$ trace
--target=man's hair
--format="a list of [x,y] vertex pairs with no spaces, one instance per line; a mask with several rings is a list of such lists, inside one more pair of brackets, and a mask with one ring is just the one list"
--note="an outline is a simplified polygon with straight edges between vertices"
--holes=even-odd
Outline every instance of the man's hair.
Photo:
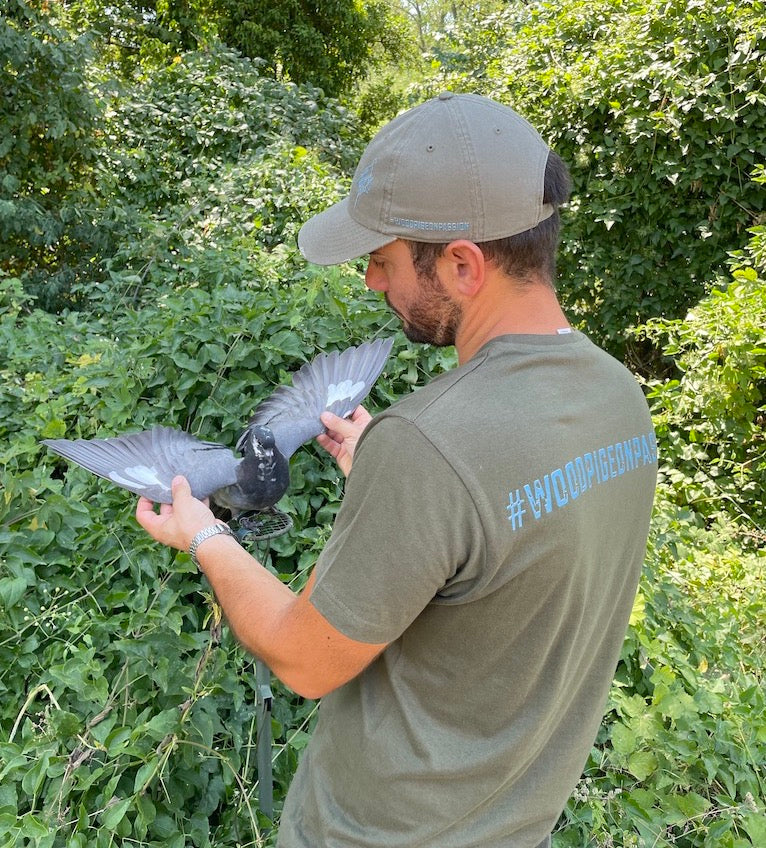
[[[502,272],[522,282],[532,282],[532,274],[539,275],[553,287],[556,271],[556,255],[559,239],[560,219],[558,207],[569,199],[571,188],[571,180],[567,166],[555,152],[549,151],[544,178],[544,202],[554,205],[554,213],[531,229],[502,239],[478,243],[486,259],[494,261]],[[437,259],[442,255],[448,243],[430,243],[407,240],[417,273],[433,276]]]

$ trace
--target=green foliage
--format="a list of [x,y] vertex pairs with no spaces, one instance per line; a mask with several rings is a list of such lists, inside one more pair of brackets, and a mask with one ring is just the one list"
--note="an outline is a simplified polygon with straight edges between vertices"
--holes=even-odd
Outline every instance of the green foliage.
[[70,27],[75,31],[89,33],[97,53],[99,66],[122,79],[130,79],[135,75],[167,64],[178,53],[198,48],[215,36],[215,0],[115,0],[62,0],[66,8]]
[[[109,150],[104,150],[104,168],[111,176],[111,207],[132,231],[104,262],[108,276],[103,288],[130,286],[134,296],[153,291],[153,286],[176,286],[190,280],[239,283],[250,278],[254,261],[252,252],[264,246],[271,248],[283,245],[294,255],[296,230],[314,208],[339,196],[339,173],[348,169],[358,144],[357,122],[346,109],[324,99],[316,88],[280,83],[260,76],[254,63],[222,48],[187,55],[134,87],[131,98],[116,100],[108,123]],[[83,295],[93,294],[92,284]]]
[[[144,180],[161,183],[172,178],[182,182],[199,176],[212,177],[223,164],[235,162],[244,154],[252,154],[277,139],[315,146],[325,160],[348,165],[353,154],[354,118],[346,111],[329,101],[314,87],[280,83],[260,77],[258,64],[219,44],[202,51],[190,52],[176,58],[170,65],[139,82],[130,92],[130,97],[117,97],[109,125],[110,141],[126,153],[142,151],[144,168],[151,163],[153,167]],[[134,185],[125,189],[132,194]]]
[[[362,286],[359,275],[303,269],[287,276],[281,255],[256,254],[249,287],[200,283],[168,291],[150,308],[117,307],[117,290],[106,292],[99,311],[53,315],[32,309],[18,280],[4,279],[0,301],[0,341],[8,357],[0,368],[0,461],[4,486],[0,504],[0,791],[1,845],[59,846],[107,844],[112,835],[139,845],[231,846],[267,844],[254,763],[255,679],[251,662],[220,627],[217,608],[186,554],[174,555],[151,542],[131,521],[132,496],[43,451],[38,440],[46,435],[96,436],[165,423],[232,444],[254,405],[317,350],[339,348],[388,331],[389,312],[374,294],[354,295]],[[286,582],[301,587],[327,535],[341,496],[339,473],[325,455],[310,446],[294,457],[291,488],[282,505],[294,516],[295,530],[259,553]],[[279,807],[313,722],[315,704],[302,701],[275,683],[275,796]],[[401,339],[370,403],[379,407],[444,367],[444,353],[413,349]]]
[[[588,332],[618,355],[627,355],[624,330],[654,317],[681,318],[725,264],[726,253],[742,245],[742,233],[764,214],[764,192],[750,180],[766,135],[764,38],[766,34],[766,14],[761,0],[733,3],[726,0],[599,0],[593,4],[555,0],[547,3],[509,5],[504,13],[460,29],[459,41],[447,42],[439,54],[442,71],[429,90],[449,86],[495,97],[521,110],[572,168],[574,197],[565,218],[560,266],[561,288],[566,307]],[[630,352],[637,365],[652,370],[639,349]]]
[[214,46],[218,41],[255,61],[262,73],[276,79],[318,86],[330,97],[353,93],[353,87],[379,65],[402,62],[412,58],[414,39],[407,25],[406,17],[393,0],[336,0],[310,5],[293,0],[276,4],[250,0],[63,0],[72,30],[91,33],[101,67],[125,81],[168,66],[178,54]]
[[665,459],[660,474],[675,491],[677,500],[708,516],[726,513],[762,540],[766,540],[766,439],[766,262],[766,227],[756,227],[747,249],[736,256],[731,284],[715,289],[681,320],[653,320],[640,331],[661,344],[664,354],[671,358],[680,372],[680,378],[653,383],[650,393],[661,456]]
[[[262,77],[263,66],[214,42],[212,0],[87,0],[33,5],[14,0],[0,26],[5,101],[0,101],[0,244],[0,540],[0,848],[71,848],[116,845],[230,848],[273,844],[274,832],[258,807],[255,674],[250,660],[219,621],[220,610],[188,558],[155,545],[134,525],[132,497],[39,448],[41,437],[105,436],[164,422],[231,445],[254,405],[312,354],[393,332],[397,323],[353,268],[307,269],[294,248],[299,224],[342,194],[366,132],[355,117],[312,87]],[[764,835],[764,556],[753,542],[763,541],[764,442],[764,228],[756,225],[726,284],[713,273],[744,240],[763,187],[747,181],[762,134],[762,4],[607,2],[589,6],[558,1],[511,8],[485,25],[462,23],[461,40],[439,40],[442,74],[433,82],[513,100],[573,164],[577,188],[562,261],[568,307],[590,331],[620,351],[626,326],[659,314],[634,338],[660,347],[674,378],[649,385],[664,465],[645,576],[599,738],[555,835],[555,847],[674,846],[681,848],[761,848]],[[291,462],[291,488],[282,502],[296,528],[256,553],[288,584],[300,589],[328,536],[343,488],[337,470],[321,452],[309,445]],[[313,726],[316,707],[275,683],[273,724],[276,813]],[[447,353],[398,341],[370,400],[381,408],[453,363]],[[372,127],[401,103],[396,76],[366,91],[364,123]],[[176,52],[200,30],[200,10],[209,10],[203,50]],[[90,38],[67,36],[63,25],[74,20],[102,28]],[[714,287],[681,321],[696,294]]]
[[743,556],[732,534],[723,524],[708,531],[700,528],[693,512],[679,510],[661,495],[655,513],[645,573],[610,699],[608,711],[581,781],[567,807],[554,840],[555,848],[607,845],[690,848],[748,848],[762,845],[766,836],[765,800],[766,796],[766,699],[763,692],[766,655],[761,630],[766,611],[764,584],[766,557],[763,551]]
[[503,5],[502,0],[401,0],[401,5],[408,16],[416,31],[418,43],[423,54],[442,39],[446,33],[452,32],[456,35],[466,22],[474,18],[484,18],[500,9]]
[[0,220],[0,272],[22,275],[32,289],[39,289],[43,280],[52,294],[67,290],[87,269],[105,234],[92,221],[97,204],[92,190],[97,145],[98,102],[87,80],[88,38],[71,36],[50,16],[22,0],[8,0],[0,17]]
[[350,90],[353,84],[365,76],[378,48],[390,55],[396,55],[400,49],[398,31],[390,5],[385,2],[359,2],[355,0],[327,0],[320,4],[306,4],[296,0],[285,0],[277,4],[263,0],[220,0],[219,35],[226,44],[237,49],[245,56],[262,59],[266,68],[275,77],[318,86],[329,96],[337,96]]
[[[359,140],[358,123],[346,109],[325,99],[318,89],[276,82],[260,76],[256,64],[220,47],[186,55],[131,87],[129,94],[114,92],[108,109],[103,108],[97,142],[89,150],[88,206],[84,201],[73,211],[71,206],[82,199],[82,191],[57,191],[49,152],[59,150],[66,158],[65,176],[79,161],[64,137],[60,146],[27,147],[14,154],[13,167],[28,175],[29,185],[51,181],[45,231],[38,237],[41,204],[20,200],[8,205],[7,225],[19,232],[7,242],[9,257],[0,268],[20,278],[42,307],[54,310],[87,304],[93,293],[132,281],[134,296],[155,282],[173,286],[180,271],[237,281],[249,273],[249,249],[259,245],[294,244],[294,236],[308,209],[334,197],[339,190],[338,176],[355,162]],[[18,112],[14,107],[6,123],[35,121],[35,113]],[[65,232],[55,222],[72,221]],[[83,108],[82,122],[94,121]],[[10,185],[15,178],[9,173],[2,185]],[[19,91],[19,97],[35,100],[31,94]]]
[[370,127],[370,138],[378,128],[392,119],[406,107],[403,88],[391,71],[384,71],[372,77],[364,86],[360,87],[354,100],[354,107],[359,115],[361,123],[366,127]]

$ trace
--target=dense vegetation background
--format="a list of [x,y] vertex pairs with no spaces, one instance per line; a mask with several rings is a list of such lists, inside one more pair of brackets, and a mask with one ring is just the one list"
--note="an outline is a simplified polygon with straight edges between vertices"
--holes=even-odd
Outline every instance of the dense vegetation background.
[[[338,348],[397,329],[384,305],[363,287],[358,265],[323,270],[303,263],[294,243],[301,222],[343,194],[361,149],[380,122],[443,87],[492,95],[526,114],[572,167],[575,189],[566,216],[560,264],[560,292],[573,321],[635,370],[651,401],[663,462],[645,574],[598,739],[554,836],[555,847],[763,848],[766,843],[765,555],[766,233],[764,222],[766,9],[756,0],[550,0],[546,2],[327,2],[310,14],[302,3],[249,0],[69,0],[60,3],[5,0],[0,7],[0,808],[0,846],[53,846],[267,846],[277,830],[260,809],[255,749],[258,704],[253,662],[237,647],[187,556],[159,548],[136,528],[131,498],[40,449],[40,438],[103,436],[164,422],[231,444],[254,405],[315,351]],[[311,446],[293,459],[291,490],[282,505],[294,516],[295,531],[255,551],[287,582],[300,589],[330,530],[343,490],[335,469]],[[276,814],[316,717],[316,706],[272,682]],[[383,407],[451,364],[450,353],[410,345],[401,336],[370,403]]]

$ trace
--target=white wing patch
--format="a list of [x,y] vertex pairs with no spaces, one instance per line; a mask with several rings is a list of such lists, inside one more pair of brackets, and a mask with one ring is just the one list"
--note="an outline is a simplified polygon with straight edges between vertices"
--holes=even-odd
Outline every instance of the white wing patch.
[[328,385],[326,405],[328,407],[333,403],[337,401],[347,400],[353,397],[357,393],[365,388],[365,382],[360,382],[352,383],[351,380],[346,380],[340,383]]
[[168,486],[159,478],[157,470],[153,467],[141,466],[132,466],[124,469],[124,474],[129,476],[124,476],[114,471],[109,473],[109,478],[113,481],[120,485],[134,486],[139,485],[147,486],[152,485],[157,485],[166,490],[170,490]]

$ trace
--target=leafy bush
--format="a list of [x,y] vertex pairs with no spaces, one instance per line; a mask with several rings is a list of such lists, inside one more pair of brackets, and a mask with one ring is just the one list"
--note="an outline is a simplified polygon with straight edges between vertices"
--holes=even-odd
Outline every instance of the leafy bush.
[[663,464],[661,475],[675,492],[678,501],[709,517],[725,513],[763,543],[766,533],[766,360],[766,227],[756,227],[747,248],[735,255],[731,282],[713,290],[682,320],[653,320],[639,331],[660,344],[665,355],[671,358],[680,373],[679,378],[651,384],[650,396]]
[[283,0],[278,4],[261,0],[221,0],[217,27],[224,42],[249,57],[262,59],[267,72],[277,78],[284,77],[298,83],[308,83],[320,87],[330,96],[340,96],[366,75],[377,51],[384,49],[394,58],[401,54],[405,35],[393,5],[375,0],[329,0],[308,7],[297,0]]
[[[6,130],[8,141],[0,147],[0,162],[7,170],[0,187],[11,199],[0,203],[0,235],[6,234],[0,256],[0,271],[19,277],[41,306],[52,311],[86,305],[93,294],[132,279],[134,296],[151,283],[174,285],[181,266],[203,274],[215,254],[229,250],[246,257],[253,246],[291,243],[308,207],[329,202],[339,191],[340,179],[357,160],[358,123],[347,109],[326,100],[318,89],[281,83],[259,76],[257,64],[219,46],[183,56],[128,88],[115,89],[109,101],[93,99],[83,81],[84,52],[53,43],[52,24],[38,16],[39,27],[20,35],[4,20],[0,34],[13,48],[9,52],[21,69],[12,76],[18,101],[30,104],[29,109],[0,112],[0,127]],[[60,75],[54,61],[69,66],[60,88],[41,85],[40,79]],[[55,92],[44,103],[29,90]],[[29,53],[45,57],[47,64],[26,62]],[[229,278],[239,283],[238,262],[233,262]]]
[[[116,838],[140,845],[203,846],[265,845],[269,823],[258,810],[258,777],[255,766],[256,684],[252,662],[220,625],[220,612],[185,554],[174,555],[146,538],[132,521],[133,497],[40,449],[43,436],[103,436],[165,422],[232,445],[254,405],[317,350],[338,348],[391,331],[388,310],[372,292],[357,296],[359,275],[305,268],[288,278],[280,254],[256,253],[249,288],[212,283],[168,290],[153,306],[53,315],[33,309],[18,280],[4,279],[0,299],[0,342],[8,356],[0,368],[0,464],[3,476],[0,523],[0,846],[107,846]],[[296,529],[258,552],[286,582],[299,589],[328,535],[342,493],[339,472],[320,450],[308,447],[293,457],[291,489],[281,505],[292,514]],[[278,810],[312,725],[317,705],[298,698],[274,681],[275,795]],[[379,407],[444,367],[445,355],[437,351],[414,350],[401,338],[370,403]]]
[[55,20],[22,0],[8,0],[0,17],[0,146],[0,272],[23,276],[29,288],[54,300],[84,274],[108,233],[95,227],[92,219],[98,205],[93,193],[93,178],[98,143],[96,126],[101,105],[88,83],[89,50],[86,36],[71,37]]
[[254,250],[286,243],[295,251],[295,234],[312,206],[332,201],[339,191],[339,175],[351,166],[357,127],[351,114],[336,104],[328,103],[315,88],[278,83],[259,76],[256,64],[222,48],[186,54],[173,65],[152,75],[113,105],[107,132],[111,144],[103,164],[114,183],[112,204],[132,222],[133,237],[125,240],[106,261],[110,281],[132,279],[136,297],[145,289],[182,285],[190,278],[238,284],[248,279]]
[[726,0],[598,0],[595,4],[556,0],[547,3],[511,4],[503,13],[460,30],[460,40],[449,43],[440,55],[443,73],[429,85],[431,93],[444,86],[493,96],[520,109],[571,167],[575,189],[563,232],[561,288],[566,307],[590,334],[619,356],[631,355],[635,364],[650,372],[653,365],[641,349],[626,351],[626,329],[654,317],[679,318],[697,301],[731,252],[741,246],[743,230],[757,223],[765,208],[763,191],[750,180],[766,132],[764,38],[766,34],[766,13],[760,0],[732,4]]
[[122,153],[115,163],[136,161],[127,184],[120,182],[120,188],[131,198],[151,181],[170,189],[174,183],[181,192],[186,182],[201,178],[209,181],[222,166],[259,151],[278,139],[313,148],[327,161],[347,167],[356,161],[353,142],[356,131],[355,119],[348,111],[326,99],[318,88],[278,82],[258,75],[259,63],[242,57],[220,45],[212,45],[206,50],[179,55],[170,65],[149,75],[129,91],[129,96],[116,98],[109,123],[110,145]]

